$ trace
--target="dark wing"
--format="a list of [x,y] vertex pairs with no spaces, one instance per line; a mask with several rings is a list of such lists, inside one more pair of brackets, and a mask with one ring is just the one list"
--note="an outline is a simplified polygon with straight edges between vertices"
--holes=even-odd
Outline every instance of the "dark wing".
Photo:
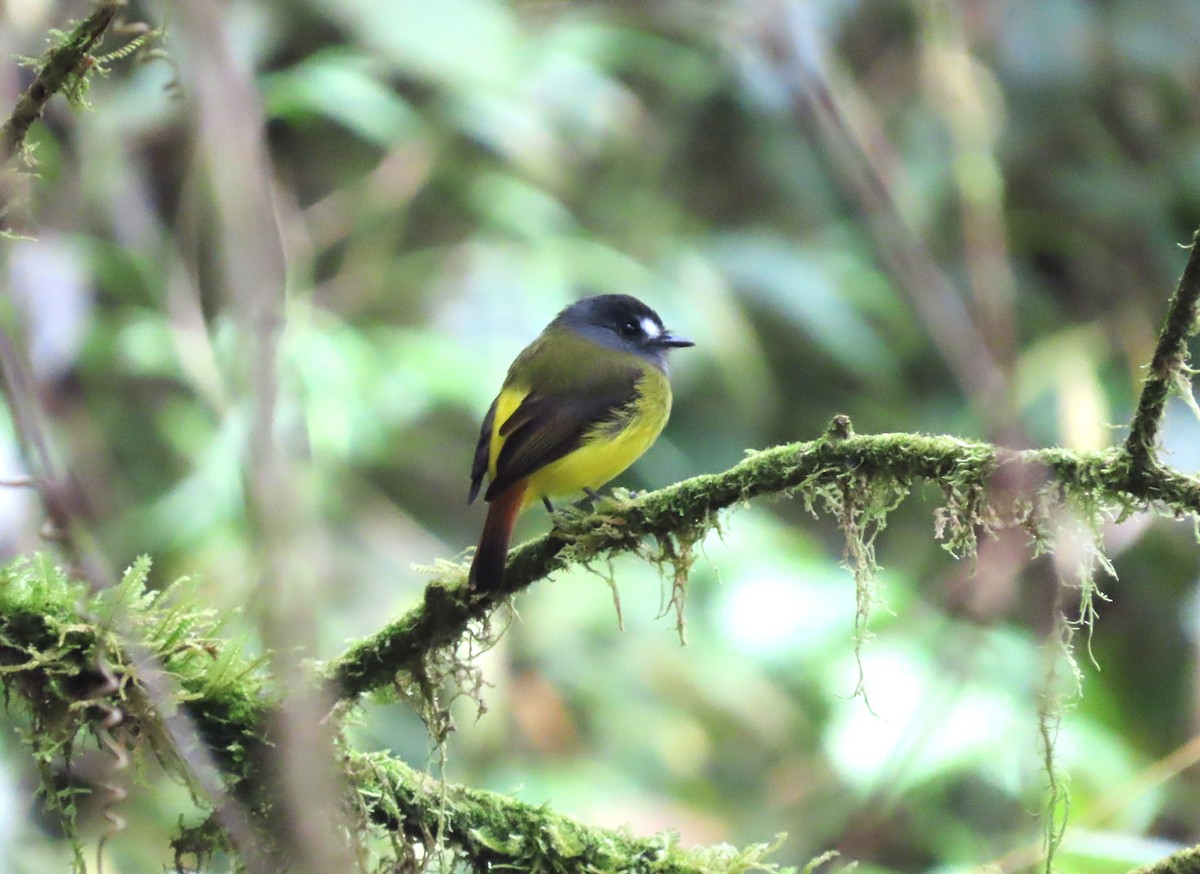
[[628,406],[636,397],[637,371],[631,371],[628,383],[619,389],[613,387],[602,395],[586,398],[531,394],[525,397],[513,414],[501,425],[500,434],[505,438],[497,462],[497,475],[487,489],[484,499],[490,501],[509,486],[570,453],[579,446],[584,435],[596,425],[606,421],[616,422],[622,409]]
[[483,478],[488,468],[490,444],[494,418],[499,397],[490,406],[482,425],[479,439],[476,447],[471,470],[471,483],[468,500],[468,504],[473,503],[480,490]]

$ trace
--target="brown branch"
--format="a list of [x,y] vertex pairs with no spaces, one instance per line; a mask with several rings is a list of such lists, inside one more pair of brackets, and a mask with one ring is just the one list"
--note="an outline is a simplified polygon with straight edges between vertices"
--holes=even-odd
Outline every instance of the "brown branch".
[[34,80],[23,93],[9,117],[0,128],[0,165],[6,164],[18,153],[32,124],[41,117],[50,98],[65,88],[71,80],[84,75],[90,60],[90,52],[103,38],[124,0],[103,0],[92,13],[75,27],[63,42],[48,53]]
[[317,615],[315,593],[323,576],[322,537],[299,483],[298,458],[279,437],[277,414],[281,395],[279,351],[285,325],[287,264],[271,186],[275,177],[263,119],[265,112],[251,74],[235,61],[231,28],[219,4],[173,0],[172,10],[182,77],[188,94],[198,152],[202,156],[219,234],[216,253],[219,270],[212,285],[227,297],[238,327],[239,365],[232,389],[250,412],[242,472],[252,574],[256,581],[256,618],[282,704],[272,715],[273,741],[263,775],[277,824],[271,836],[282,857],[297,859],[296,874],[351,870],[351,853],[337,830],[342,812],[338,803],[340,780],[330,724],[323,721],[331,702],[320,700],[303,659],[315,649]]

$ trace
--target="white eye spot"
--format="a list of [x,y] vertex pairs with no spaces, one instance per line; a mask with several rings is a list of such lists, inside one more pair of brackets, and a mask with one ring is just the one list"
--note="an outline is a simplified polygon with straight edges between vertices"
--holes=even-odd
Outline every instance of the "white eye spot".
[[654,320],[648,317],[643,317],[640,322],[641,328],[644,335],[650,339],[655,339],[660,336],[661,330]]

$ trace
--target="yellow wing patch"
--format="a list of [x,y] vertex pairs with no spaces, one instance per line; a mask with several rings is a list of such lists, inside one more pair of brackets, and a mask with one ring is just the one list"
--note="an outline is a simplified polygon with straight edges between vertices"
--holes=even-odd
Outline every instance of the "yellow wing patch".
[[491,480],[495,480],[497,473],[497,461],[506,438],[500,434],[501,427],[513,414],[530,391],[528,387],[504,387],[497,398],[495,414],[493,419],[488,462],[488,473]]

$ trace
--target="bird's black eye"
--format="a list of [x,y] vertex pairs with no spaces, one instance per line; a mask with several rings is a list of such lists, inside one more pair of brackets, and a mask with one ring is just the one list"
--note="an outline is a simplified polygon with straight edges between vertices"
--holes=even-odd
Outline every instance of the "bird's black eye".
[[640,332],[640,327],[635,321],[627,321],[620,325],[619,332],[623,337],[629,338],[633,338],[638,336]]

